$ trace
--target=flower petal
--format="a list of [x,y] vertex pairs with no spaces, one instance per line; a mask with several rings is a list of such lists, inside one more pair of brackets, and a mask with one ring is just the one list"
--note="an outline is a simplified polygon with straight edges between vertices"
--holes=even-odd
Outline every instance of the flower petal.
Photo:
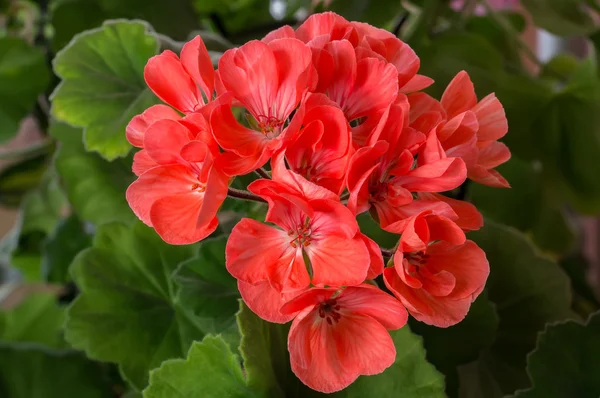
[[150,157],[156,162],[163,165],[174,164],[183,162],[180,153],[182,148],[191,141],[190,131],[180,123],[172,120],[159,120],[150,126],[147,131],[144,138],[144,147]]
[[154,202],[162,197],[174,195],[184,195],[192,192],[194,184],[198,183],[197,177],[187,165],[170,165],[154,167],[143,174],[127,188],[126,197],[128,202],[134,213],[146,224],[150,226],[153,225],[150,218],[150,210]]
[[508,125],[503,106],[493,93],[492,93],[482,99],[478,104],[474,106],[472,110],[475,114],[478,120],[480,126],[477,133],[479,141],[492,141],[503,137],[508,131]]
[[365,284],[344,289],[337,300],[343,307],[355,313],[371,317],[377,321],[388,330],[395,330],[404,326],[408,319],[408,315],[405,309],[397,299],[374,286],[366,284]]
[[128,141],[135,147],[143,148],[144,135],[149,127],[151,125],[155,122],[162,119],[178,120],[182,118],[175,110],[168,106],[161,104],[151,106],[140,115],[136,115],[128,124],[126,128],[126,136]]
[[366,278],[369,267],[370,258],[368,250],[361,238],[357,236],[353,239],[344,238],[336,236],[327,236],[322,239],[312,241],[310,245],[304,248],[310,260],[313,273],[312,283],[316,286],[342,286],[355,285],[363,282]]
[[144,70],[144,75],[146,82],[153,92],[163,101],[184,113],[191,113],[204,104],[200,90],[187,72],[183,67],[179,59],[173,52],[166,50],[161,54],[153,57],[148,60]]
[[133,173],[137,176],[141,175],[150,169],[159,165],[148,155],[147,151],[142,149],[134,154],[132,168]]
[[290,321],[296,316],[297,312],[286,314],[280,312],[281,305],[285,304],[286,300],[290,300],[289,294],[285,295],[272,288],[268,281],[260,282],[255,285],[239,280],[238,287],[243,300],[250,309],[261,318],[269,322],[284,324]]
[[473,85],[466,71],[460,71],[449,84],[443,94],[440,102],[446,111],[448,118],[449,119],[461,113],[471,109],[477,104],[477,99]]
[[211,58],[201,37],[198,35],[184,45],[181,51],[181,62],[185,69],[202,90],[205,98],[205,103],[211,102],[214,90],[214,86],[215,74]]

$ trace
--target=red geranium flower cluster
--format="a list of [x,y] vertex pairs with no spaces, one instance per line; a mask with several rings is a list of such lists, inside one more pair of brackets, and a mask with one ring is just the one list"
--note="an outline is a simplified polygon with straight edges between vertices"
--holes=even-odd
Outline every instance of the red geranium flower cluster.
[[[407,321],[407,311],[417,320],[444,328],[461,321],[484,286],[490,269],[483,251],[464,234],[481,227],[483,219],[473,205],[438,194],[459,187],[467,177],[482,184],[507,188],[508,182],[493,168],[510,159],[508,147],[496,141],[508,131],[503,107],[493,94],[478,101],[467,72],[458,73],[439,101],[420,91],[434,81],[417,73],[421,62],[410,47],[390,33],[362,23],[350,22],[333,13],[313,15],[296,30],[286,26],[223,54],[215,71],[200,36],[183,46],[180,57],[169,51],[151,58],[145,70],[146,83],[167,105],[155,105],[133,119],[126,130],[130,143],[143,149],[135,154],[133,170],[140,177],[127,190],[127,198],[136,215],[170,244],[194,243],[210,235],[217,227],[217,212],[228,193],[231,179],[255,171],[265,177],[249,184],[247,196],[269,203],[265,223],[245,218],[234,227],[226,248],[226,267],[237,280],[241,294],[248,307],[265,320],[282,323],[293,320],[288,341],[292,368],[298,378],[317,391],[332,392],[346,387],[360,375],[378,374],[394,362],[395,348],[387,330],[401,328]],[[401,235],[396,249],[383,251],[391,257],[386,269],[380,247],[361,232],[355,216],[368,210],[384,230]],[[368,282],[381,275],[390,295]],[[270,174],[262,168],[270,162]]]

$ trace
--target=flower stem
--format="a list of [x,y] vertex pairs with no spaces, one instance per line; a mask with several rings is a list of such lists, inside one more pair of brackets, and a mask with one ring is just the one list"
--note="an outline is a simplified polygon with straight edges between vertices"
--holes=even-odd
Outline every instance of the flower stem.
[[231,188],[228,188],[228,196],[239,199],[258,202],[267,203],[264,199],[250,192],[233,188],[229,187]]
[[394,250],[382,248],[380,248],[383,257],[390,258],[393,256],[394,252]]
[[266,170],[262,168],[259,168],[254,171],[254,172],[261,177],[267,179],[271,179],[271,175]]

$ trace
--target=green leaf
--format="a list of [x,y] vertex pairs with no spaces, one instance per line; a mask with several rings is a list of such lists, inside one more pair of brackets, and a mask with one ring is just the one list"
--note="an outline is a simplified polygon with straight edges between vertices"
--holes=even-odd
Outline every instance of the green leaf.
[[85,351],[90,358],[118,364],[124,377],[140,390],[147,386],[148,372],[170,358],[184,357],[192,341],[202,339],[206,333],[201,322],[178,301],[171,275],[178,265],[194,255],[194,246],[171,246],[165,243],[149,228],[140,223],[129,226],[117,223],[101,225],[95,237],[93,247],[85,250],[76,257],[71,267],[71,274],[81,292],[69,308],[66,326],[66,338],[74,347]]
[[[506,59],[517,67],[521,67],[521,57],[519,52],[510,36],[506,34],[505,30],[499,26],[492,16],[487,15],[481,16],[474,16],[468,19],[465,28],[468,32],[476,34],[482,37],[495,47],[500,50]],[[499,11],[498,13],[502,15],[513,28],[517,32],[522,33],[526,25],[526,20],[520,13],[514,12],[505,12]]]
[[54,71],[62,80],[52,95],[52,115],[58,119],[75,126],[84,128],[85,150],[98,152],[105,158],[110,160],[127,155],[131,148],[125,137],[125,128],[130,119],[155,103],[156,99],[144,82],[143,69],[148,59],[157,53],[158,47],[156,38],[149,33],[150,28],[147,24],[140,22],[108,21],[100,28],[85,32],[76,36],[71,43],[57,54],[54,60]]
[[42,259],[41,268],[44,279],[49,282],[59,284],[64,284],[70,280],[68,273],[69,266],[78,253],[92,244],[92,238],[85,230],[84,226],[77,216],[71,215],[59,223],[51,236],[46,239],[42,248]]
[[16,135],[21,120],[30,113],[36,102],[38,96],[47,87],[49,80],[49,72],[46,66],[43,52],[39,49],[30,46],[25,40],[15,37],[0,37],[0,144]]
[[201,324],[203,330],[207,333],[215,333],[226,332],[227,340],[233,342],[236,347],[239,343],[239,336],[235,319],[235,315],[239,309],[238,299],[239,295],[236,280],[230,275],[225,267],[225,247],[227,240],[227,235],[203,241],[199,249],[198,257],[183,262],[173,274],[173,280],[179,288],[177,299],[184,307],[192,312]]
[[24,159],[7,167],[0,171],[0,205],[7,207],[18,207],[24,197],[29,191],[34,189],[41,181],[44,174],[48,166],[49,155],[46,153],[33,157]]
[[585,35],[595,30],[595,23],[589,10],[584,7],[583,3],[579,0],[522,0],[521,3],[528,11],[536,25],[554,34],[562,36],[577,35]]
[[61,331],[65,316],[64,308],[58,307],[56,294],[51,293],[32,293],[16,307],[8,311],[0,312],[0,342],[34,343],[52,348],[64,348],[65,346]]
[[450,33],[441,34],[425,45],[417,46],[415,50],[421,59],[421,68],[419,73],[432,77],[435,81],[435,85],[428,90],[434,97],[438,98],[455,75],[462,70],[466,70],[475,84],[475,88],[480,98],[494,91],[498,87],[498,83],[504,76],[503,66],[504,62],[501,54],[487,41],[478,35],[469,33]]
[[524,76],[512,75],[506,75],[498,81],[498,85],[495,89],[496,93],[504,108],[509,122],[509,132],[503,139],[513,154],[524,160],[537,159],[548,150],[548,138],[545,131],[536,129],[534,125],[554,96],[554,92],[549,85],[545,82]]
[[541,170],[534,168],[532,162],[525,161],[513,156],[508,162],[496,168],[511,184],[511,189],[497,189],[478,184],[472,184],[469,189],[471,201],[485,216],[508,225],[513,226],[525,232],[531,233],[534,241],[542,250],[560,254],[568,252],[573,246],[575,242],[575,232],[564,211],[564,204],[546,185],[542,175]]
[[525,370],[526,356],[535,346],[537,333],[543,329],[547,323],[566,319],[572,317],[570,284],[568,278],[556,263],[539,255],[534,247],[523,234],[512,228],[493,223],[488,220],[481,230],[470,233],[470,237],[484,250],[490,265],[490,274],[486,287],[489,299],[495,304],[500,320],[495,342],[482,356],[483,365],[487,367],[504,393],[511,393],[517,389],[529,387]]
[[332,395],[336,398],[386,397],[398,395],[408,398],[426,397],[431,398],[446,397],[444,390],[444,376],[437,371],[434,366],[425,360],[425,352],[422,342],[422,338],[412,333],[407,325],[399,330],[390,332],[397,351],[396,359],[393,365],[381,374],[373,376],[363,376],[344,390]]
[[548,326],[539,336],[537,348],[528,356],[528,363],[527,367],[533,386],[530,390],[516,392],[515,397],[527,398],[596,397],[600,395],[600,380],[597,376],[600,372],[600,311],[591,316],[585,325],[572,321]]
[[115,395],[97,364],[93,363],[77,352],[59,352],[49,351],[39,347],[7,345],[0,345],[0,396],[8,398],[64,398],[69,397],[102,398],[113,398]]
[[45,234],[50,234],[57,223],[66,204],[66,199],[62,191],[58,181],[52,173],[48,173],[39,188],[29,193],[22,202],[23,222],[21,230],[21,234],[39,231]]
[[134,178],[130,165],[126,160],[118,159],[112,162],[107,162],[98,155],[85,151],[82,142],[81,130],[74,128],[62,123],[52,121],[50,130],[50,134],[60,141],[61,145],[56,155],[55,166],[64,184],[69,201],[81,219],[97,224],[115,221],[131,222],[136,218],[129,207],[125,198],[125,191]]
[[150,375],[150,386],[143,391],[144,398],[185,398],[190,397],[219,398],[223,397],[236,398],[267,397],[258,394],[248,387],[241,367],[238,358],[221,337],[208,336],[201,342],[194,342],[190,349],[186,360],[176,359],[165,361],[159,368],[152,371]]
[[410,319],[410,326],[413,331],[423,337],[424,346],[427,354],[427,360],[446,375],[446,386],[448,390],[457,388],[457,386],[450,386],[451,382],[455,382],[457,366],[477,359],[482,351],[490,346],[494,341],[499,321],[494,305],[488,299],[486,294],[481,294],[472,305],[465,319],[458,324],[448,328],[436,328]]

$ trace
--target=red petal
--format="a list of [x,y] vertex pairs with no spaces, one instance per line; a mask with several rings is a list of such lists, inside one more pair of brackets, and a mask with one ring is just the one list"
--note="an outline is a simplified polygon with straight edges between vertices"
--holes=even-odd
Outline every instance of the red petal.
[[446,203],[451,206],[452,210],[457,214],[458,218],[453,220],[456,224],[464,230],[479,230],[483,225],[483,217],[476,208],[475,206],[470,203],[463,201],[450,198],[446,196],[435,193],[419,193],[419,200],[422,201],[431,201],[429,202],[441,201]]
[[296,316],[297,312],[286,314],[280,313],[280,307],[285,303],[287,295],[283,295],[272,288],[269,282],[261,282],[255,285],[239,280],[238,283],[238,288],[244,301],[253,312],[266,321],[270,322],[283,324],[288,322]]
[[181,63],[175,54],[168,50],[160,54],[149,59],[144,70],[144,76],[147,84],[160,99],[184,113],[191,113],[204,104],[200,90],[190,76],[183,67]]
[[161,120],[154,123],[147,131],[144,140],[144,146],[150,157],[156,162],[163,165],[175,164],[183,161],[180,154],[182,148],[191,141],[190,133],[188,129],[178,122],[171,120]]
[[404,326],[407,321],[408,315],[404,307],[393,297],[374,286],[365,284],[344,289],[337,300],[341,305],[354,313],[368,316],[374,319],[383,325],[387,330],[395,330]]
[[508,131],[508,125],[503,106],[494,94],[489,94],[473,107],[472,111],[476,114],[480,126],[477,134],[480,141],[496,140],[504,136]]
[[274,40],[286,38],[295,38],[295,33],[293,28],[289,25],[285,25],[267,34],[261,41],[265,43],[268,43]]
[[268,45],[272,52],[277,64],[278,78],[279,84],[274,102],[270,106],[275,110],[273,115],[280,120],[285,120],[297,106],[302,96],[307,89],[309,76],[309,70],[312,60],[312,54],[310,48],[299,40],[288,38],[271,41]]
[[340,104],[349,121],[353,120],[367,115],[377,110],[382,109],[390,105],[396,97],[398,92],[394,78],[397,72],[391,64],[372,58],[359,60],[356,69],[356,78],[353,85],[351,94]]
[[304,249],[310,259],[313,272],[312,283],[316,286],[342,286],[355,285],[363,282],[366,278],[369,267],[370,256],[366,246],[359,236],[353,239],[343,238],[335,236],[327,236],[322,239],[312,241],[311,244]]
[[215,74],[211,58],[203,41],[200,36],[196,36],[184,45],[181,52],[181,62],[188,73],[199,86],[202,90],[207,103],[211,101],[213,95]]
[[500,188],[510,188],[510,184],[500,173],[495,170],[489,170],[482,166],[477,165],[470,169],[469,168],[468,177],[470,179],[481,184],[493,187]]
[[146,225],[153,226],[150,217],[150,209],[154,202],[162,197],[174,195],[184,195],[192,192],[193,185],[198,183],[197,176],[192,172],[190,168],[184,165],[169,165],[155,167],[142,174],[136,181],[131,184],[127,190],[126,195],[127,201],[134,212]]
[[449,298],[456,299],[468,298],[473,302],[484,288],[489,272],[489,264],[482,249],[477,246],[473,241],[467,240],[464,244],[457,246],[443,242],[432,244],[428,250],[427,254],[430,255],[426,267],[433,273],[444,271],[451,273],[456,278],[456,285]]
[[222,105],[215,108],[211,114],[210,123],[215,138],[218,143],[224,150],[233,152],[243,157],[255,156],[266,144],[266,138],[262,133],[242,126],[235,118],[229,105]]
[[498,166],[506,162],[510,159],[511,155],[509,148],[503,143],[494,141],[487,146],[479,150],[477,161],[478,165],[482,166],[487,169],[490,169]]
[[152,224],[156,231],[166,243],[176,245],[189,244],[197,242],[205,238],[215,231],[218,225],[218,219],[215,217],[208,223],[204,225],[198,225],[197,220],[204,198],[203,194],[195,192],[163,197],[154,202],[150,211],[150,217]]
[[367,275],[367,279],[374,279],[382,273],[384,268],[384,263],[381,250],[378,244],[374,241],[369,238],[365,235],[361,233],[359,235],[365,244],[369,252],[370,258],[370,266]]
[[472,109],[477,104],[477,100],[473,85],[466,71],[460,71],[450,83],[443,94],[440,102],[446,111],[449,119],[461,113]]
[[434,83],[434,80],[426,76],[417,74],[410,79],[407,83],[400,87],[400,93],[411,93],[419,91],[424,89],[430,86]]
[[244,218],[234,227],[226,244],[226,266],[229,272],[236,278],[254,284],[268,280],[270,268],[277,267],[279,263],[288,264],[294,256],[295,252],[289,244],[289,238],[285,232],[261,223],[255,220]]
[[273,116],[271,110],[275,100],[279,83],[277,78],[278,74],[276,59],[268,45],[257,40],[253,40],[238,48],[226,51],[219,61],[219,76],[225,88],[233,93],[235,98],[243,104],[254,117],[265,116]]
[[134,117],[129,123],[126,128],[126,137],[131,144],[136,147],[143,148],[143,144],[144,136],[149,126],[155,122],[162,119],[178,120],[182,118],[176,111],[166,105],[158,104],[149,108],[141,114]]
[[454,300],[447,297],[437,297],[433,296],[423,289],[414,289],[406,285],[401,279],[393,268],[387,268],[384,272],[384,281],[386,286],[406,307],[412,316],[419,321],[439,327],[448,327],[456,324],[464,319],[470,307],[471,299],[464,299]]
[[148,155],[147,150],[141,150],[134,154],[133,161],[132,170],[138,177],[150,169],[159,165]]

